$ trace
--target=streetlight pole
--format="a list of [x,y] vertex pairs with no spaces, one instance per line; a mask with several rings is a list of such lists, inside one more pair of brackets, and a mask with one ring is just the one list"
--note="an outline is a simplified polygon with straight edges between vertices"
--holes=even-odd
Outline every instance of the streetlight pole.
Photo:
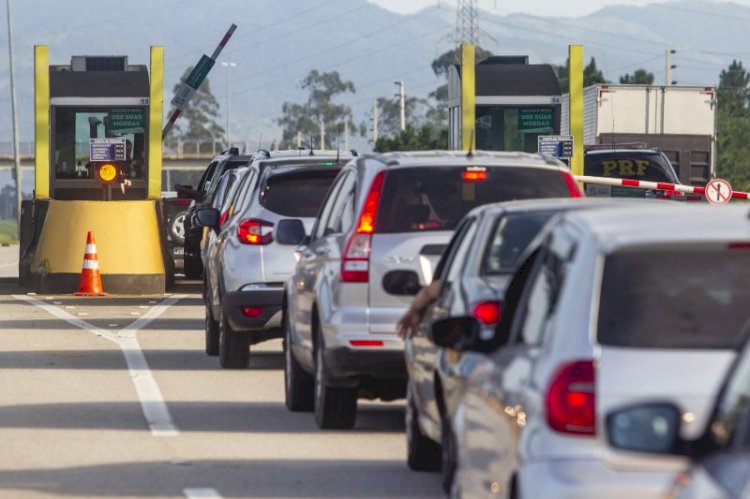
[[13,128],[13,149],[14,155],[16,191],[17,211],[18,231],[19,239],[21,229],[20,225],[22,196],[22,174],[20,162],[18,121],[17,110],[17,103],[15,81],[14,58],[12,27],[12,17],[11,0],[7,0],[7,21],[8,27],[10,79],[12,114]]
[[227,107],[226,112],[226,137],[227,147],[231,147],[231,134],[230,121],[231,113],[230,90],[230,69],[237,66],[237,64],[233,62],[222,62],[221,65],[227,68],[226,77],[226,103]]
[[399,92],[396,96],[400,98],[400,125],[401,131],[404,131],[406,123],[405,116],[405,96],[404,81],[397,81],[393,83],[399,86]]

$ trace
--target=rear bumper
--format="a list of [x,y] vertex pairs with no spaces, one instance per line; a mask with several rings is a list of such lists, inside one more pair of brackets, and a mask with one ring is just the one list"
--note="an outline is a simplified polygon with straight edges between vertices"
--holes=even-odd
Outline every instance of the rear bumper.
[[334,348],[327,348],[324,353],[325,357],[325,366],[330,376],[337,379],[364,377],[391,380],[407,380],[407,375],[403,350],[380,350],[376,347],[349,348],[345,347],[338,347]]
[[[248,332],[253,331],[263,331],[280,328],[281,323],[283,296],[283,288],[267,288],[263,289],[231,292],[225,293],[222,297],[222,311],[232,329],[236,331]],[[246,307],[262,307],[262,313],[256,317],[246,317],[241,310]]]
[[605,497],[609,499],[630,498],[651,499],[663,498],[673,481],[674,473],[666,472],[625,471],[612,469],[595,460],[571,460],[562,459],[527,463],[523,465],[519,476],[520,497],[562,499],[597,499]]

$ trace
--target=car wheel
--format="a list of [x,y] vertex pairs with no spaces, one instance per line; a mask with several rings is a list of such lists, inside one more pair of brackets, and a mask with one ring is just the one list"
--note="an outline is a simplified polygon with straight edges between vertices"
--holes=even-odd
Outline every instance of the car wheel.
[[285,346],[284,350],[285,358],[284,374],[285,384],[285,400],[288,410],[296,412],[311,412],[314,408],[314,381],[312,377],[304,371],[292,353],[290,327],[286,318],[284,321],[284,338]]
[[441,460],[442,482],[443,489],[447,493],[451,493],[452,488],[455,477],[457,465],[455,439],[452,429],[452,426],[449,418],[444,415],[441,425]]
[[207,355],[212,356],[217,356],[219,353],[220,327],[219,322],[214,319],[210,304],[208,303],[208,299],[206,296],[205,315],[205,350]]
[[315,349],[316,369],[314,387],[314,406],[316,423],[320,429],[350,429],[354,427],[356,419],[358,389],[354,387],[335,387],[327,385],[323,351],[323,345],[318,344]]
[[191,279],[197,279],[201,277],[203,270],[202,265],[201,258],[189,257],[185,254],[183,262],[184,267],[184,271],[186,278]]
[[249,338],[247,333],[242,333],[233,331],[226,318],[222,312],[219,324],[219,360],[222,368],[231,369],[243,369],[248,367],[249,361]]
[[418,423],[418,414],[411,387],[407,387],[407,399],[405,415],[405,421],[407,444],[407,463],[410,469],[417,471],[437,471],[440,469],[441,459],[440,446],[428,437],[423,434]]
[[169,226],[169,234],[172,240],[178,245],[183,246],[185,241],[185,219],[188,211],[184,211],[177,214],[172,220]]

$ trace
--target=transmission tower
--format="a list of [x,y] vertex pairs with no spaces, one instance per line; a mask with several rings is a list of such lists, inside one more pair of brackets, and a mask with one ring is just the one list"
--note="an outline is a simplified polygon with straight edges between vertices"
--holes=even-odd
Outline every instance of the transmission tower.
[[457,44],[476,44],[479,42],[480,32],[478,21],[479,14],[478,5],[478,0],[457,0],[457,19],[455,40]]

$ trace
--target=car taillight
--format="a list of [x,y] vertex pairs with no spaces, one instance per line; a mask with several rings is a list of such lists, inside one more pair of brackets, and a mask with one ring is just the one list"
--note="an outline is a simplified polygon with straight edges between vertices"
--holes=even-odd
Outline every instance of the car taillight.
[[494,301],[484,301],[486,302],[481,302],[475,305],[473,312],[476,319],[480,321],[485,325],[495,325],[500,321],[501,315],[501,303]]
[[578,184],[572,174],[566,171],[562,170],[560,172],[564,180],[569,193],[571,198],[581,198],[585,196],[580,189]]
[[568,363],[561,366],[552,377],[546,397],[547,415],[548,425],[554,430],[564,433],[584,435],[594,435],[596,426],[595,405],[595,369],[593,360],[582,360]]
[[375,176],[367,196],[354,233],[347,242],[341,264],[341,281],[346,282],[369,282],[369,263],[371,248],[372,234],[374,230],[380,196],[385,177],[385,171],[381,171]]
[[262,315],[264,310],[263,307],[243,307],[242,312],[245,317],[252,318],[256,318]]
[[226,212],[221,213],[219,220],[219,227],[222,227],[224,223],[228,217],[228,211],[224,211]]
[[257,245],[265,245],[273,242],[272,231],[273,224],[262,220],[248,219],[240,222],[237,231],[240,242],[244,244]]

